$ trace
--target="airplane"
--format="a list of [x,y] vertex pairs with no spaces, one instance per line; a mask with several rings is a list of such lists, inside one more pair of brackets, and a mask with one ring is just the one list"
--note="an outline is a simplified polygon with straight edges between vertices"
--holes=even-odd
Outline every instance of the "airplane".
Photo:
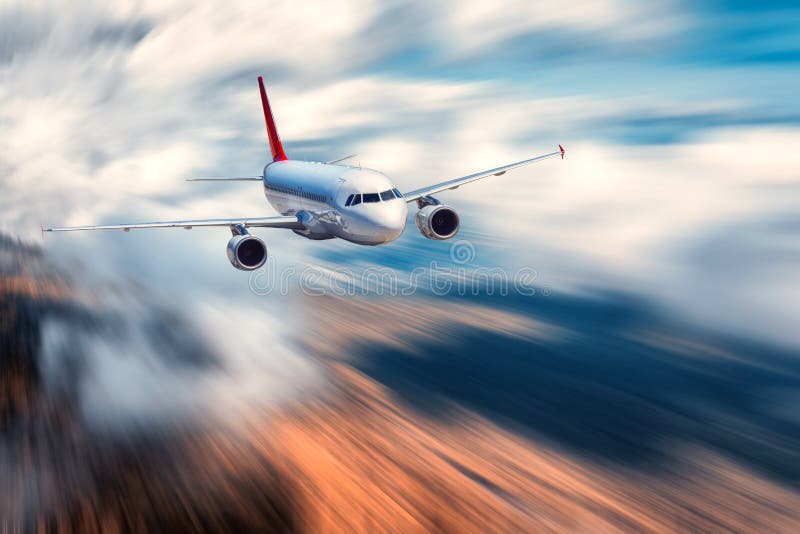
[[261,181],[266,199],[281,215],[270,217],[238,217],[223,219],[189,220],[54,228],[42,228],[42,232],[58,232],[90,230],[160,228],[228,227],[233,235],[227,246],[227,255],[231,264],[239,270],[250,271],[263,267],[267,259],[267,248],[263,240],[249,233],[248,228],[276,228],[289,229],[306,238],[316,240],[338,238],[361,245],[381,245],[397,239],[405,229],[409,204],[416,203],[415,224],[424,237],[434,240],[446,240],[455,236],[460,228],[460,219],[456,211],[432,196],[490,176],[500,176],[513,169],[558,156],[564,158],[565,150],[560,144],[557,151],[402,193],[385,174],[374,170],[343,164],[350,156],[322,163],[288,159],[280,139],[262,78],[258,76],[258,81],[272,161],[265,166],[261,176],[224,178],[188,178],[194,182],[226,181]]

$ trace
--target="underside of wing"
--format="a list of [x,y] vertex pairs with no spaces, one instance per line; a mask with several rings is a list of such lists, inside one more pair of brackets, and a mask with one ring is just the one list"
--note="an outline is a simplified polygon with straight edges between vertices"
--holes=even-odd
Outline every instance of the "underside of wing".
[[510,164],[476,173],[466,176],[442,182],[406,193],[403,196],[407,202],[413,202],[423,197],[443,191],[457,188],[468,183],[482,179],[491,176],[498,176],[504,174],[510,170],[540,161],[558,156],[564,157],[565,149],[559,144],[559,150],[553,152]]
[[274,217],[217,219],[171,221],[105,225],[51,228],[43,228],[42,230],[48,232],[80,231],[87,230],[111,230],[120,229],[126,231],[132,229],[155,228],[178,228],[191,229],[195,227],[224,227],[241,226],[245,228],[258,227],[270,228],[303,229],[304,225],[300,222],[296,216],[276,216]]

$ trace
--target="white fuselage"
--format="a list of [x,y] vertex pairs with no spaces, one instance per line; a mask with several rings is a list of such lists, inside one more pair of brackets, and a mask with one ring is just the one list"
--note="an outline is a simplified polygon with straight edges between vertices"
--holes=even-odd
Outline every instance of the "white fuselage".
[[[263,182],[266,198],[277,211],[284,215],[297,215],[309,229],[297,233],[311,239],[328,239],[337,237],[362,245],[378,245],[392,241],[401,235],[405,227],[408,211],[406,201],[401,197],[386,175],[373,170],[342,165],[286,160],[268,164],[264,169]],[[348,199],[354,204],[348,205]]]

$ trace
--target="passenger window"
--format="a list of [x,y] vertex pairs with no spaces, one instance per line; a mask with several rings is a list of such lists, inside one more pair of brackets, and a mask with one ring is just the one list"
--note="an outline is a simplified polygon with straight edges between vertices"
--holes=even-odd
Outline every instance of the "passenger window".
[[351,204],[353,206],[360,204],[362,199],[361,198],[361,194],[355,194],[355,195]]
[[381,193],[380,192],[380,197],[382,201],[386,201],[393,200],[394,196],[392,190],[388,190]]
[[403,198],[403,196],[399,191],[399,190],[395,188],[391,190],[397,198]]
[[380,201],[379,194],[377,193],[370,193],[366,194],[363,194],[363,202],[366,203],[376,203]]

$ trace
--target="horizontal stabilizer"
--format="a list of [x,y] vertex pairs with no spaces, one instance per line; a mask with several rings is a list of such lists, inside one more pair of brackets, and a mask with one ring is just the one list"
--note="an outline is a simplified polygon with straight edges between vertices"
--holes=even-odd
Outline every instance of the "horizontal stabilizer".
[[327,164],[336,164],[349,159],[353,158],[357,156],[357,154],[352,154],[347,156],[331,161],[324,162]]

